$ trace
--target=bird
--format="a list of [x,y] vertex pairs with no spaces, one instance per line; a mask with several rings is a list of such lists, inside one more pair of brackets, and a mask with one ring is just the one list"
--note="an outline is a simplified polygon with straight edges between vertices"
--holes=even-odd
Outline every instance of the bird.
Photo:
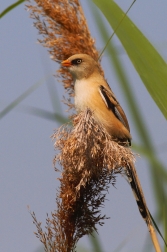
[[[88,109],[90,109],[93,113],[94,118],[102,125],[111,136],[113,140],[126,147],[130,147],[132,137],[131,137],[129,124],[126,116],[122,108],[108,84],[102,75],[97,61],[93,59],[90,55],[84,54],[76,54],[61,62],[63,67],[67,67],[73,78],[74,82],[74,98],[76,110],[79,112]],[[150,217],[146,203],[144,197],[137,174],[133,163],[128,165],[125,170],[125,174],[133,192],[140,212],[147,224],[150,222]]]
[[78,112],[90,109],[93,113],[94,118],[103,126],[112,138],[114,140],[125,146],[131,146],[131,137],[129,124],[126,116],[121,106],[115,96],[113,92],[107,82],[102,75],[97,61],[93,59],[90,55],[86,54],[76,54],[61,62],[62,66],[67,68],[72,75],[74,82],[74,97],[75,107]]

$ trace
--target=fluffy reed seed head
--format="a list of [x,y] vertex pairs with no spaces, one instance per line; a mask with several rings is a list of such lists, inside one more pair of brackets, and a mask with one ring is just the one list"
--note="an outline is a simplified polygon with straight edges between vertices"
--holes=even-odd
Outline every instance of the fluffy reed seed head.
[[44,232],[41,227],[41,223],[37,221],[35,213],[32,213],[33,221],[37,228],[36,235],[44,245],[46,252],[71,252],[75,251],[77,241],[86,234],[90,234],[94,231],[97,231],[97,224],[103,225],[104,221],[107,217],[105,215],[101,215],[100,208],[104,206],[105,198],[111,183],[114,184],[116,174],[121,173],[128,164],[134,161],[134,157],[129,148],[126,148],[113,141],[105,129],[94,120],[92,112],[88,110],[74,117],[73,122],[73,126],[65,125],[56,131],[52,137],[55,142],[55,148],[58,153],[54,160],[55,165],[58,161],[62,168],[60,180],[60,186],[57,198],[57,210],[53,213],[51,213],[51,217],[47,216],[45,230]]
[[106,132],[104,128],[95,121],[91,111],[89,110],[81,113],[73,119],[73,127],[71,128],[67,125],[56,131],[52,138],[55,140],[55,146],[56,150],[59,150],[59,154],[55,158],[54,163],[59,162],[63,168],[62,173],[59,198],[61,199],[61,205],[63,212],[64,223],[63,228],[64,231],[69,244],[74,244],[69,246],[74,248],[79,238],[86,234],[91,234],[93,230],[97,230],[96,225],[98,224],[103,225],[103,220],[107,217],[100,214],[100,207],[103,206],[108,189],[111,183],[115,184],[115,175],[122,172],[123,167],[127,167],[128,163],[134,161],[134,157],[129,148],[125,148],[112,140],[110,135]]
[[[134,158],[130,150],[112,141],[111,137],[104,130],[94,119],[91,111],[88,110],[74,117],[73,122],[73,128],[67,125],[60,128],[53,136],[55,143],[55,149],[60,153],[54,158],[54,163],[58,162],[62,167],[62,174],[60,180],[60,186],[56,201],[58,209],[51,213],[51,217],[47,216],[45,231],[41,228],[41,223],[36,220],[35,212],[31,213],[34,223],[37,228],[36,235],[44,245],[46,252],[68,252],[75,251],[76,244],[79,238],[86,234],[91,234],[93,230],[97,230],[95,225],[99,224],[102,225],[106,216],[102,216],[100,212],[100,208],[104,203],[106,194],[111,183],[115,184],[115,174],[122,172],[122,167],[126,167]],[[91,55],[97,62],[99,54],[95,47],[95,43],[90,34],[82,9],[78,0],[30,0],[26,7],[30,10],[31,16],[34,20],[34,24],[42,37],[39,41],[43,46],[48,48],[52,59],[59,63],[75,53],[85,53]],[[63,80],[64,88],[68,90],[71,97],[73,94],[73,84],[71,76],[66,68],[60,68],[59,74]],[[73,106],[69,102],[68,106]]]
[[[27,4],[27,8],[30,12],[30,17],[34,19],[34,25],[38,30],[40,35],[43,37],[37,40],[45,47],[49,48],[49,52],[53,60],[59,63],[73,55],[77,53],[84,53],[88,54],[97,61],[99,54],[95,47],[95,40],[92,38],[88,28],[86,19],[83,12],[82,8],[78,0],[28,0],[29,4]],[[64,86],[68,91],[70,95],[73,95],[73,82],[70,74],[67,69],[61,67],[58,72],[60,77],[63,79]],[[103,74],[100,64],[99,65],[100,69],[102,74]],[[31,4],[35,2],[35,5]]]

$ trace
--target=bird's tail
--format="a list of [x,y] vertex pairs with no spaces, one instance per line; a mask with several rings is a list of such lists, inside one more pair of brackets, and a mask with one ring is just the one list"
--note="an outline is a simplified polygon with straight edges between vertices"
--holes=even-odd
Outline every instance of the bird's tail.
[[141,215],[145,221],[148,226],[151,223],[151,219],[144,195],[141,187],[140,182],[137,175],[135,167],[133,163],[129,163],[126,168],[126,171],[125,171],[127,178],[132,190],[136,200],[136,202],[138,206],[139,211]]
[[149,232],[152,232],[152,221],[157,231],[163,240],[166,246],[167,246],[167,243],[164,238],[156,223],[148,209],[144,195],[142,189],[134,164],[134,163],[130,162],[126,167],[125,173],[134,195],[138,206],[139,211],[141,215],[145,221],[149,229]]

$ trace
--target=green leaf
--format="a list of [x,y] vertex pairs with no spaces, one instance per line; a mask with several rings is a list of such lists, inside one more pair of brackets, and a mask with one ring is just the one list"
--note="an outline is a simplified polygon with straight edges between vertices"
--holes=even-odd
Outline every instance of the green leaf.
[[3,109],[0,113],[0,119],[1,119],[13,109],[21,102],[27,97],[31,94],[40,86],[41,86],[46,79],[46,76],[45,78],[36,83],[29,88],[22,94],[18,97],[12,102]]
[[19,109],[22,110],[22,111],[30,114],[44,119],[59,122],[57,123],[62,124],[69,123],[70,120],[66,117],[62,116],[62,113],[59,112],[59,113],[47,111],[43,109],[30,106],[23,106],[25,107],[21,106],[23,107]]
[[9,12],[19,5],[25,1],[26,0],[20,0],[16,2],[9,6],[4,10],[0,13],[0,18],[1,18]]
[[90,235],[89,234],[89,238],[92,246],[92,252],[100,252],[104,251],[102,248],[102,246],[99,240],[99,237],[95,231]]
[[[147,89],[167,120],[167,98],[166,100],[167,92],[167,65],[166,63],[157,51],[151,44],[148,40],[142,33],[128,17],[126,17],[121,24],[117,30],[116,33],[127,53],[135,68],[142,80]],[[103,13],[113,29],[114,30],[124,14],[124,12],[120,9],[116,3],[110,0],[92,0],[99,8]]]

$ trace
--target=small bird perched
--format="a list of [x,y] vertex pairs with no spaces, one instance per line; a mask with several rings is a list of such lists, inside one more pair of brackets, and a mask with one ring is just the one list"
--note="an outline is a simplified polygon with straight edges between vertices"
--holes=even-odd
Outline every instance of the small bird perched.
[[74,80],[75,100],[75,106],[78,111],[83,111],[88,108],[92,111],[95,118],[99,123],[103,125],[106,130],[112,137],[116,141],[123,145],[131,145],[131,138],[129,125],[125,114],[119,103],[116,98],[105,79],[101,74],[98,64],[92,57],[86,54],[75,54],[62,62],[62,66],[68,67],[68,69],[72,75]]
[[[131,145],[131,138],[129,125],[126,116],[124,112],[112,91],[102,75],[100,74],[100,70],[97,62],[90,56],[86,54],[75,54],[62,62],[62,66],[67,67],[72,75],[74,80],[75,100],[75,106],[78,111],[83,111],[88,108],[92,111],[95,118],[106,130],[112,137],[116,141],[120,144],[126,146]],[[129,165],[125,170],[126,175],[136,199],[140,213],[145,220],[148,225],[150,218],[146,204],[138,178],[133,164],[129,164]]]

